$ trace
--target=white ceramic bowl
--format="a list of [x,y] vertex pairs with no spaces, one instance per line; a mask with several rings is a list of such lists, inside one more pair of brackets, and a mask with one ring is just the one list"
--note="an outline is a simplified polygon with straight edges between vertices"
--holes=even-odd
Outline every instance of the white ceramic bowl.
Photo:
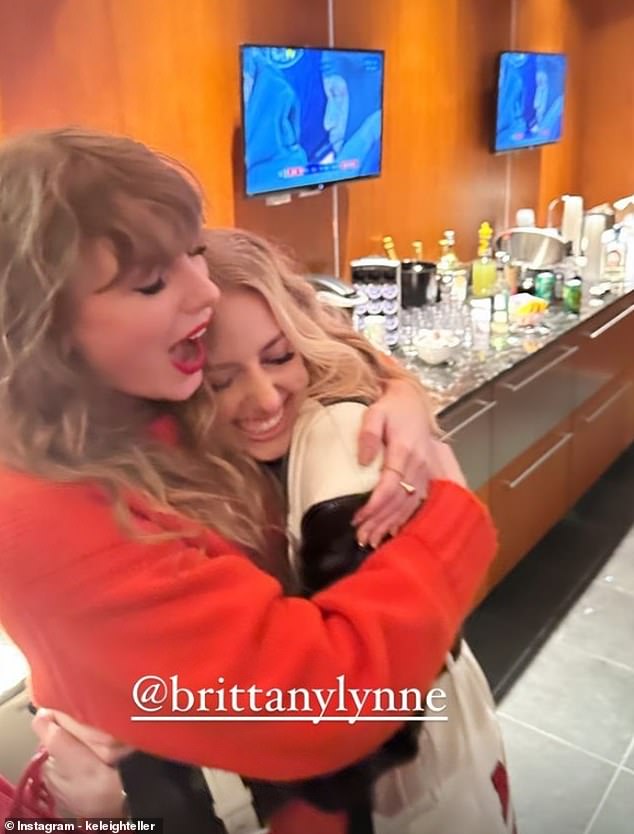
[[432,365],[438,365],[449,361],[454,355],[462,341],[450,331],[444,330],[427,330],[421,332],[414,341],[418,355],[425,363]]

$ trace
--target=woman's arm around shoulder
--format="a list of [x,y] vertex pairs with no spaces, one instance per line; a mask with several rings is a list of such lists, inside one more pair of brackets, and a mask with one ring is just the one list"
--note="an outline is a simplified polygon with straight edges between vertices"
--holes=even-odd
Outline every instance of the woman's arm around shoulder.
[[[322,723],[247,721],[151,721],[155,707],[170,718],[238,716],[228,701],[232,687],[243,694],[239,709],[250,708],[247,693],[252,686],[259,692],[335,688],[341,675],[348,689],[428,687],[433,680],[494,554],[495,535],[487,512],[471,494],[452,482],[436,481],[423,508],[395,539],[379,548],[358,571],[309,600],[284,597],[278,582],[254,566],[246,557],[211,534],[205,543],[174,540],[150,544],[120,535],[108,507],[86,495],[71,502],[69,492],[53,493],[22,512],[18,538],[0,530],[3,581],[0,591],[0,620],[31,662],[34,697],[38,703],[64,712],[149,753],[270,779],[294,779],[330,771],[370,752],[397,728],[395,722]],[[171,710],[157,701],[167,694],[176,699]],[[218,691],[227,695],[223,713]]]

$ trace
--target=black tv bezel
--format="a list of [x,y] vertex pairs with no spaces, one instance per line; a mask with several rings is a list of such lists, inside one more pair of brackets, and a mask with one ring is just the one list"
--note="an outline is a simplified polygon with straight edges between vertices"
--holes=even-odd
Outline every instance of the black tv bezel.
[[546,141],[523,146],[504,149],[496,149],[496,143],[499,101],[500,97],[500,85],[501,65],[503,56],[509,54],[518,54],[560,57],[565,59],[564,84],[564,101],[566,101],[566,90],[568,71],[568,54],[564,52],[554,52],[514,49],[501,51],[498,55],[496,65],[495,104],[491,145],[491,152],[496,155],[534,150],[561,143],[565,135],[564,128],[565,124],[563,111],[560,137],[555,140]]
[[[386,53],[385,49],[363,48],[350,48],[323,46],[313,46],[289,44],[261,43],[239,43],[239,91],[240,105],[242,158],[243,174],[243,196],[249,199],[259,198],[288,193],[318,191],[322,191],[329,187],[347,183],[379,178],[383,172],[384,134],[385,72]],[[344,178],[319,184],[290,186],[272,190],[250,193],[247,189],[245,118],[243,87],[244,68],[243,63],[243,51],[247,48],[285,48],[318,51],[352,53],[373,53],[382,56],[382,72],[380,93],[381,99],[381,141],[379,165],[379,169],[377,173]]]

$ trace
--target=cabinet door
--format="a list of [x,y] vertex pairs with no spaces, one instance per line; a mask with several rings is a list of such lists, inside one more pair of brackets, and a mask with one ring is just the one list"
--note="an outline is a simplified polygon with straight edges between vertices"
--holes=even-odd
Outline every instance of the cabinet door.
[[632,358],[634,354],[634,292],[628,295],[596,314],[585,322],[577,329],[579,333],[578,344],[579,350],[575,360],[576,381],[575,386],[575,407],[580,406],[617,376],[632,367]]
[[570,455],[572,443],[571,422],[570,418],[540,440],[497,475],[491,486],[491,509],[499,532],[500,544],[499,552],[490,572],[488,582],[489,590],[502,579],[564,514],[569,502]]
[[628,447],[634,440],[634,366],[629,369],[627,376],[630,382],[629,395],[629,402],[627,414],[627,424],[628,428],[627,432],[628,442]]
[[609,466],[630,444],[632,437],[632,397],[633,381],[631,375],[620,376],[601,390],[578,410],[573,421],[574,439],[572,453],[572,469],[571,498],[574,502],[598,479]]
[[468,485],[486,501],[488,497],[488,485],[492,471],[492,415],[496,404],[492,398],[493,390],[491,386],[486,386],[440,415],[439,423],[444,433],[444,439],[451,445],[464,472]]
[[574,407],[574,357],[578,350],[576,333],[572,332],[523,362],[519,366],[503,376],[494,384],[494,397],[497,403],[493,418],[493,472],[498,473],[522,455],[569,417]]

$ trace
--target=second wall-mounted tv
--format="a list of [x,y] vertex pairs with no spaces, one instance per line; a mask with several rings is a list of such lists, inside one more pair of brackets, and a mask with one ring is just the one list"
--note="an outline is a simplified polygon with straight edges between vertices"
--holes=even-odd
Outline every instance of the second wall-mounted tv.
[[558,142],[561,138],[565,95],[566,56],[562,54],[508,51],[500,55],[499,64],[494,151],[499,152],[527,148]]
[[308,48],[264,45],[241,45],[242,103],[246,192],[248,196],[315,187],[346,180],[377,176],[381,173],[384,57],[383,51]]

